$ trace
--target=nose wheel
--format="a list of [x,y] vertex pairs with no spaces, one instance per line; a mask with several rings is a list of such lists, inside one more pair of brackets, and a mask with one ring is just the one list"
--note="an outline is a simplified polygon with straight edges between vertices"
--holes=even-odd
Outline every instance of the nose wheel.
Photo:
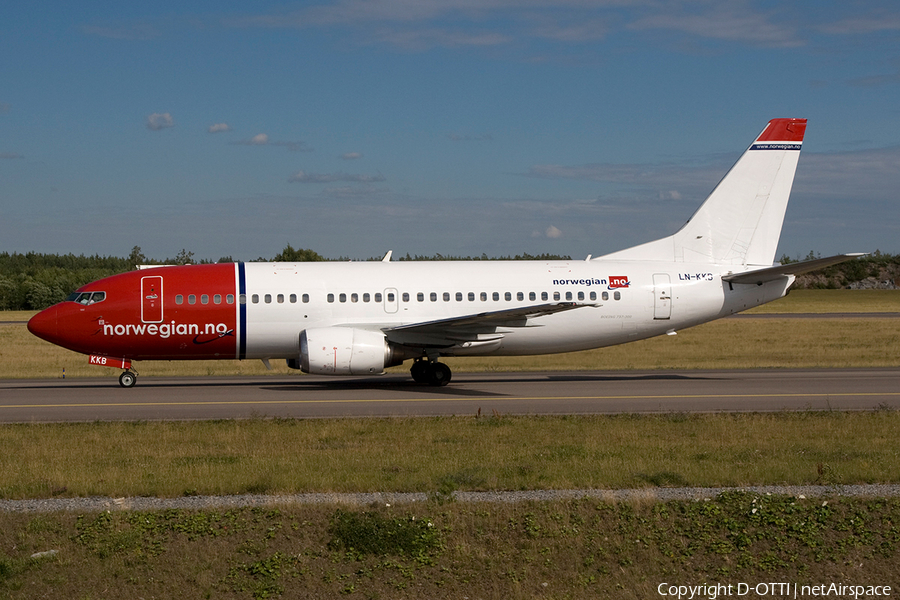
[[411,367],[410,372],[412,377],[416,382],[433,386],[445,386],[450,382],[452,375],[451,369],[446,364],[436,361],[416,360]]
[[134,371],[126,370],[120,374],[119,379],[119,383],[121,387],[125,388],[129,388],[133,387],[136,383],[137,375]]

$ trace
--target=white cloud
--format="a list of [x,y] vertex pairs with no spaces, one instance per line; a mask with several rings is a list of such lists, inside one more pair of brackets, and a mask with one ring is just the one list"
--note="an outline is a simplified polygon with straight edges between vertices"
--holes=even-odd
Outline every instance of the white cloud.
[[158,131],[164,129],[174,127],[174,121],[170,113],[152,113],[147,118],[147,128],[154,131]]
[[853,16],[831,23],[819,26],[821,32],[838,35],[868,35],[881,32],[900,31],[900,14],[858,14],[855,10]]
[[813,194],[818,198],[836,198],[843,199],[866,198],[870,201],[895,203],[900,185],[900,146],[834,153],[804,153],[801,157],[794,186],[794,194]]
[[562,231],[558,228],[552,225],[550,225],[545,232],[546,237],[553,239],[558,238],[562,236]]
[[213,133],[226,132],[231,131],[231,127],[226,123],[219,123],[211,125],[208,129],[208,133]]
[[784,19],[775,13],[756,10],[743,2],[710,3],[708,9],[695,12],[697,7],[693,6],[691,11],[680,12],[681,5],[676,4],[676,9],[672,11],[667,10],[655,11],[647,16],[636,20],[629,25],[630,29],[638,30],[655,29],[677,31],[699,38],[714,39],[742,43],[765,47],[795,47],[804,45],[805,41],[798,36],[797,28],[792,25],[793,21]]
[[[418,51],[439,47],[452,48],[509,46],[527,40],[547,40],[572,45],[595,44],[622,30],[642,31],[663,30],[678,32],[697,39],[713,39],[764,47],[796,47],[806,43],[800,32],[809,25],[796,19],[796,9],[789,5],[772,8],[751,0],[707,0],[699,2],[660,2],[652,0],[326,0],[313,6],[289,12],[274,12],[229,20],[228,25],[238,27],[346,29],[358,44],[386,44]],[[863,30],[876,28],[878,19],[873,17],[870,22],[851,23],[842,26]],[[881,23],[881,31],[894,29]]]
[[268,134],[260,133],[251,138],[230,143],[235,145],[258,146],[277,146],[284,147],[293,152],[309,152],[313,150],[307,147],[303,141],[275,141],[271,140]]
[[670,190],[666,191],[659,191],[659,200],[674,200],[678,201],[683,199],[682,195],[679,191],[675,190]]
[[322,183],[343,182],[366,183],[375,183],[387,181],[382,175],[374,175],[350,174],[341,172],[328,174],[326,173],[321,174],[307,173],[301,170],[289,178],[288,182],[301,183]]

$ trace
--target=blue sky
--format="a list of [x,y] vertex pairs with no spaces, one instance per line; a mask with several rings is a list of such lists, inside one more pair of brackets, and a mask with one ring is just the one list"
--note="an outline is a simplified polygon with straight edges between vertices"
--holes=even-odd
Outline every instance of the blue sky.
[[838,2],[581,0],[328,0],[296,3],[182,2],[45,2],[4,6],[0,32],[0,251],[125,255],[137,244],[150,257],[166,258],[185,248],[201,259],[273,257],[288,243],[334,257],[364,258],[384,254],[506,255],[527,252],[596,256],[672,233],[687,219],[770,118],[805,117],[810,121],[778,253],[793,256],[860,251],[900,252],[900,6],[894,1]]

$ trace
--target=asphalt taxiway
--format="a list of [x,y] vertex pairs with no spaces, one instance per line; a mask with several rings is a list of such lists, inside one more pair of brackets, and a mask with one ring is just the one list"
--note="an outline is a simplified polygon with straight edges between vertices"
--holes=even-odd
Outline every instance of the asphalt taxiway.
[[539,415],[686,412],[741,412],[793,410],[857,410],[900,409],[900,368],[873,369],[680,371],[604,371],[500,373],[456,373],[447,387],[435,388],[415,383],[405,374],[360,378],[333,378],[310,376],[277,376],[218,378],[140,378],[135,388],[121,389],[116,379],[0,380],[0,423],[218,419],[264,417],[322,418],[466,415]]

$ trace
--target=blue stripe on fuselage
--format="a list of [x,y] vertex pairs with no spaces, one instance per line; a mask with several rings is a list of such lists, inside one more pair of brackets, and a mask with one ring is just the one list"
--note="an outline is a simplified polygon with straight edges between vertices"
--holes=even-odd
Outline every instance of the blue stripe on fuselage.
[[239,328],[239,349],[238,358],[242,360],[246,358],[247,332],[246,280],[245,275],[245,266],[243,262],[239,262],[238,267],[239,317],[240,321]]

